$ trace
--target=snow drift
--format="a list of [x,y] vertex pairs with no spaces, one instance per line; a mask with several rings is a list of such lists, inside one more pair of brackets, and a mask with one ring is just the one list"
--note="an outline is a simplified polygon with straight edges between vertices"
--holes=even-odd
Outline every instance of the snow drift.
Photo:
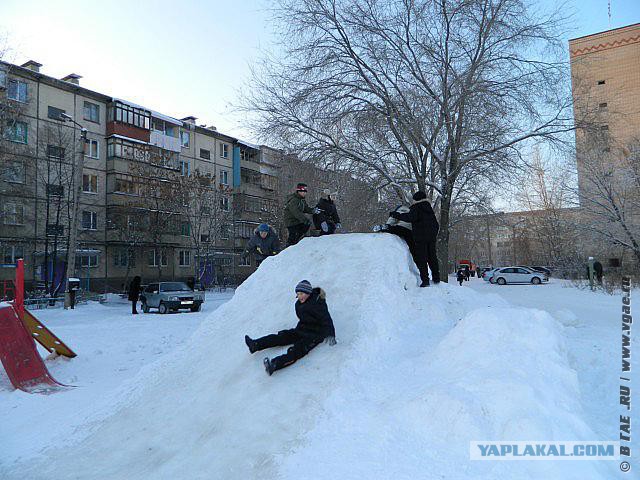
[[[423,479],[506,478],[607,478],[602,462],[469,462],[469,441],[476,440],[597,440],[583,419],[576,373],[569,368],[561,335],[561,326],[543,311],[509,307],[501,298],[446,284],[419,290],[418,277],[404,242],[388,234],[351,234],[307,239],[268,260],[237,291],[233,299],[212,313],[183,348],[139,374],[135,382],[113,399],[109,412],[101,412],[74,436],[73,444],[47,451],[37,462],[9,467],[2,478],[169,479],[419,478]],[[262,357],[278,355],[284,348],[249,354],[243,340],[244,333],[254,337],[295,326],[293,286],[302,278],[324,288],[336,329],[338,345],[321,345],[294,365],[267,377],[262,367]]]

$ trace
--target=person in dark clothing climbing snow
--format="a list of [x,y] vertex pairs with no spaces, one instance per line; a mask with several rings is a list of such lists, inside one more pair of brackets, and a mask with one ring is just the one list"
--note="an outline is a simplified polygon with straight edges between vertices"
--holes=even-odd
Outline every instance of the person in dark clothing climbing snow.
[[296,285],[295,290],[297,298],[295,309],[299,321],[295,329],[282,330],[275,334],[268,335],[254,340],[245,334],[245,342],[251,353],[273,347],[291,345],[285,354],[270,359],[266,356],[263,361],[266,371],[270,376],[275,371],[290,365],[306,355],[314,348],[325,340],[331,345],[335,345],[335,331],[332,319],[328,310],[325,292],[320,288],[313,288],[307,280],[303,280]]
[[421,282],[421,287],[425,287],[429,286],[429,268],[431,271],[433,282],[437,284],[440,282],[439,266],[436,251],[436,238],[440,227],[430,203],[427,200],[426,194],[422,191],[418,191],[413,196],[413,202],[408,213],[390,212],[390,216],[399,220],[411,223],[414,246],[413,258],[420,272]]
[[334,201],[337,194],[332,192],[328,189],[325,189],[322,196],[315,207],[320,211],[313,215],[314,224],[316,229],[320,231],[320,235],[327,235],[335,233],[336,230],[341,228],[340,219]]
[[128,294],[128,300],[132,302],[132,314],[138,314],[136,306],[140,294],[141,288],[141,277],[136,275],[129,285]]
[[279,239],[275,231],[267,224],[263,223],[256,228],[252,237],[247,244],[242,256],[245,258],[251,253],[255,253],[256,262],[256,266],[259,266],[267,257],[275,255],[280,251],[280,244]]
[[458,282],[459,282],[460,286],[462,286],[463,282],[465,279],[465,275],[462,269],[458,269],[456,277]]
[[310,220],[304,214],[310,214],[319,213],[317,208],[313,208],[309,207],[305,199],[308,190],[306,183],[298,183],[296,187],[296,191],[287,196],[285,203],[284,222],[288,232],[288,246],[296,245],[305,235],[311,226]]
[[[372,228],[374,232],[382,232],[394,234],[402,238],[406,243],[413,257],[415,257],[414,252],[414,244],[412,232],[412,227],[411,223],[402,221],[390,216],[384,225],[376,225]],[[400,213],[408,213],[410,208],[400,205],[393,211]]]

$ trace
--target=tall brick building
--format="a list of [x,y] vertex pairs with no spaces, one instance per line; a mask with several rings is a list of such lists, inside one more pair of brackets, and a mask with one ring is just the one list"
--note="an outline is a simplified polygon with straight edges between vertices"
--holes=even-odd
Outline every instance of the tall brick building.
[[[584,121],[587,128],[579,128],[576,132],[576,142],[579,174],[581,170],[580,157],[596,143],[601,155],[615,155],[629,142],[640,137],[640,23],[572,39],[569,43],[575,118],[578,126]],[[580,188],[584,193],[584,179],[579,178]],[[597,137],[601,137],[603,141],[593,142]]]

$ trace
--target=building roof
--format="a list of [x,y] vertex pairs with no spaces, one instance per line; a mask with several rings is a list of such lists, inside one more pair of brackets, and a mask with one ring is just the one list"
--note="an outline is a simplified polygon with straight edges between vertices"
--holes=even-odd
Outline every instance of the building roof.
[[574,42],[574,41],[586,39],[590,37],[594,37],[599,35],[615,33],[619,33],[623,30],[627,29],[640,28],[640,23],[635,23],[627,26],[619,27],[590,34],[570,39],[569,38],[569,42]]

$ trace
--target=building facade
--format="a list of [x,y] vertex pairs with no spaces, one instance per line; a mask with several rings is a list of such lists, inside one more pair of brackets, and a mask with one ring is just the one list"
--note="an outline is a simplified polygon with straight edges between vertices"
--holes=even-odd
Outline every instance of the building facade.
[[[279,204],[279,150],[245,142],[204,125],[198,125],[194,117],[178,119],[126,100],[108,96],[80,86],[80,76],[75,74],[59,79],[42,74],[40,64],[30,61],[20,66],[0,62],[0,117],[3,133],[0,143],[0,248],[1,255],[0,281],[13,278],[16,258],[25,258],[25,278],[30,288],[46,288],[50,291],[63,288],[75,189],[79,187],[75,276],[81,278],[84,288],[95,291],[119,291],[132,276],[141,274],[143,281],[196,278],[207,284],[236,284],[253,271],[253,260],[244,261],[240,254],[257,225],[277,219]],[[77,168],[82,167],[82,185],[77,185]],[[86,129],[86,142],[82,140],[80,127]]]

